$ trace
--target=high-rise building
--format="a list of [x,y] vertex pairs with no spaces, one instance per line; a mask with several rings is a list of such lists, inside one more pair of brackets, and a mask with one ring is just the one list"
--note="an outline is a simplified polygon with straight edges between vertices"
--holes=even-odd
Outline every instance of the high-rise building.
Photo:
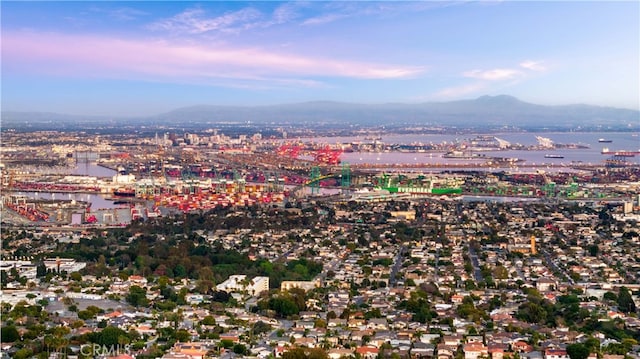
[[535,255],[537,253],[536,246],[536,240],[535,236],[531,236],[531,254]]

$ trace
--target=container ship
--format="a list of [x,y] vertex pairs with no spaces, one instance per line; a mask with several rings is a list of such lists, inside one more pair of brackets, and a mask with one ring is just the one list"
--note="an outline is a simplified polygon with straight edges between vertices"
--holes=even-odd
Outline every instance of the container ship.
[[415,181],[410,181],[406,183],[401,183],[391,184],[391,181],[387,180],[386,185],[382,185],[380,189],[388,191],[392,194],[395,193],[403,193],[421,195],[419,194],[430,195],[457,195],[462,193],[462,189],[461,187],[464,181],[460,179],[451,179],[449,178],[445,179],[434,178],[430,179],[419,179]]
[[423,187],[401,186],[393,186],[389,187],[384,187],[381,189],[389,191],[390,194],[397,193],[422,194],[441,195],[458,194],[462,194],[462,189],[458,187]]
[[543,157],[547,158],[556,159],[561,159],[565,157],[563,155],[553,154],[547,154]]
[[600,143],[612,143],[612,140],[610,139],[601,138],[597,141]]

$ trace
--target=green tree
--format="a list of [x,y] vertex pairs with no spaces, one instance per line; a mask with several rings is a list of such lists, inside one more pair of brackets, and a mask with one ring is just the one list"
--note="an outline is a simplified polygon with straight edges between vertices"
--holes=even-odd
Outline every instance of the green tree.
[[253,329],[253,333],[256,334],[266,333],[272,330],[272,326],[262,321],[258,321],[254,324]]
[[13,358],[18,359],[26,359],[32,356],[33,355],[33,351],[29,348],[21,348],[23,349],[19,349],[14,355]]
[[103,346],[114,346],[120,344],[119,337],[128,337],[127,332],[121,329],[114,326],[107,326],[98,334],[96,342]]
[[20,339],[20,336],[18,331],[16,327],[14,326],[3,326],[0,330],[0,335],[1,341],[6,343],[13,342],[14,342]]
[[215,318],[213,316],[209,315],[207,316],[205,316],[200,322],[200,324],[204,325],[211,326],[216,324]]
[[144,306],[148,305],[148,301],[146,297],[146,289],[139,286],[134,285],[129,288],[129,291],[126,297],[127,302],[136,307]]
[[46,276],[47,272],[47,269],[44,263],[45,262],[41,262],[37,265],[36,270],[36,277],[38,277],[38,278]]
[[248,350],[246,346],[240,343],[237,343],[233,345],[233,349],[232,349],[235,354],[244,355],[248,354]]
[[183,278],[187,277],[187,271],[184,265],[180,264],[177,264],[175,268],[173,272],[174,272],[175,277],[179,278]]
[[625,313],[635,313],[636,309],[635,303],[628,289],[628,288],[622,286],[619,291],[617,303],[620,310]]
[[293,348],[284,353],[282,357],[284,359],[327,359],[328,357],[327,353],[323,349],[319,348],[303,348],[299,347],[297,348]]
[[187,342],[189,341],[191,336],[190,335],[188,331],[184,329],[179,329],[181,330],[176,331],[175,336],[176,339],[181,342]]
[[589,348],[587,347],[582,343],[576,343],[572,344],[569,344],[566,349],[567,353],[570,357],[572,359],[585,359],[589,356],[590,352]]

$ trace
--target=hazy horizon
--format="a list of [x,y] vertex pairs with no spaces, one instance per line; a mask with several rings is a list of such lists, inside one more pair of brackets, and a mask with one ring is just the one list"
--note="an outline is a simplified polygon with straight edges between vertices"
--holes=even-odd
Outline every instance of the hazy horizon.
[[[202,107],[228,107],[249,108],[272,107],[295,105],[299,104],[328,103],[362,106],[370,106],[417,105],[433,103],[447,103],[459,101],[472,101],[477,100],[483,97],[494,98],[498,98],[503,96],[512,97],[519,101],[529,104],[536,105],[542,105],[540,104],[531,102],[505,94],[499,94],[497,95],[481,95],[477,97],[459,99],[447,101],[426,101],[410,103],[411,102],[374,102],[370,103],[358,102],[350,102],[334,100],[310,100],[306,101],[258,104],[254,105],[250,104],[243,105],[225,104],[207,104],[201,103],[182,106],[170,109],[166,111],[149,113],[133,114],[123,114],[117,115],[98,113],[75,113],[69,112],[43,111],[25,110],[25,111],[6,109],[2,109],[2,113],[39,113],[44,114],[48,113],[62,115],[75,116],[98,117],[129,118],[147,118],[165,114],[179,110]],[[566,103],[568,104],[546,105],[541,106],[561,106],[582,105],[606,108],[611,108],[625,110],[640,111],[640,110],[628,108],[596,105],[581,103]]]
[[461,2],[97,2],[1,2],[2,11],[2,111],[43,112],[77,115],[130,116],[152,116],[180,108],[200,105],[257,106],[322,101],[368,104],[443,102],[505,94],[533,104],[548,105],[582,104],[640,110],[640,2],[509,2],[497,1]]

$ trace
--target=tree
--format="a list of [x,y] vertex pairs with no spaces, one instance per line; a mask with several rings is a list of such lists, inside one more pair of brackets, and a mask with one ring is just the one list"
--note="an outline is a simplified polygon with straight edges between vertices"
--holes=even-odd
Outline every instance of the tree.
[[129,288],[129,291],[126,297],[127,302],[128,302],[132,305],[137,307],[141,306],[145,306],[149,303],[146,297],[146,289],[139,286],[134,285]]
[[38,278],[46,276],[47,272],[47,269],[44,263],[45,262],[41,262],[37,265],[36,270],[36,277]]
[[622,286],[619,291],[617,303],[618,303],[618,307],[622,312],[627,313],[636,313],[636,306],[634,301],[627,287]]
[[94,317],[93,313],[89,312],[91,311],[84,310],[80,310],[77,314],[79,319],[86,320],[93,319]]
[[246,346],[240,343],[236,343],[233,347],[233,351],[235,354],[244,355],[248,353],[248,350]]
[[0,337],[2,342],[6,343],[10,342],[14,342],[20,339],[20,336],[18,331],[16,327],[14,326],[5,326],[0,329]]
[[615,302],[618,300],[618,296],[614,293],[610,291],[608,291],[603,295],[603,299]]
[[187,277],[187,271],[183,264],[178,264],[174,269],[174,273],[175,277],[179,278],[183,278]]
[[293,348],[283,353],[282,358],[285,359],[324,359],[328,358],[327,353],[323,349],[319,348],[302,348]]
[[215,318],[213,316],[209,315],[207,316],[205,316],[200,322],[201,326],[202,325],[212,326],[216,324]]
[[253,329],[253,333],[256,334],[266,333],[270,331],[272,328],[272,326],[262,321],[258,321],[254,324]]
[[109,326],[105,328],[98,334],[97,343],[103,346],[114,346],[120,344],[119,338],[123,336],[127,338],[127,332],[119,328],[113,326]]
[[566,350],[571,359],[585,359],[589,356],[590,352],[589,348],[584,345],[585,344],[579,343],[575,343],[567,346]]
[[548,313],[546,311],[544,307],[536,303],[526,302],[519,307],[516,317],[527,322],[531,323],[535,323],[542,324],[546,321]]
[[191,336],[190,335],[188,331],[184,329],[179,329],[181,330],[176,331],[175,336],[176,339],[181,342],[187,342],[189,341]]
[[493,277],[500,280],[503,280],[508,278],[508,271],[505,266],[501,265],[498,265],[494,268],[493,273]]

